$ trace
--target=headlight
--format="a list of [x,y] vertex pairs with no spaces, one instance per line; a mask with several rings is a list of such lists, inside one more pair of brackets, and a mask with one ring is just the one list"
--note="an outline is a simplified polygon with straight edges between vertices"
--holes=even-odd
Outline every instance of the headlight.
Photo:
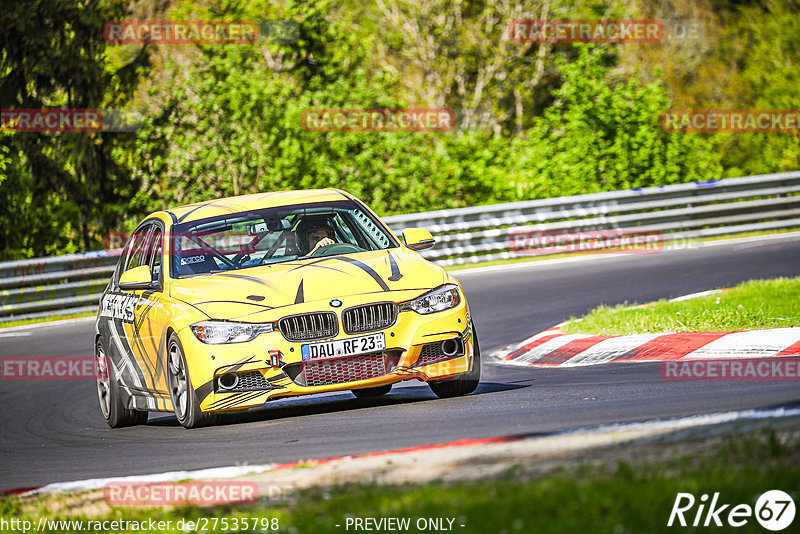
[[218,321],[203,321],[190,326],[194,334],[200,341],[209,344],[214,344],[237,343],[250,341],[261,333],[272,332],[274,328],[272,323],[260,324],[241,323]]
[[412,310],[420,314],[428,314],[437,312],[452,308],[458,305],[460,301],[460,297],[457,285],[449,284],[433,290],[421,296],[409,301],[400,304],[400,311]]

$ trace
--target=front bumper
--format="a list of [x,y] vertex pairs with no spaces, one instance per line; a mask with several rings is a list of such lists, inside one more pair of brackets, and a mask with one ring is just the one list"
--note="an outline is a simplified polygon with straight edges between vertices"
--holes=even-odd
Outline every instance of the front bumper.
[[[259,335],[251,342],[221,345],[209,345],[198,341],[189,328],[182,329],[179,334],[187,359],[190,376],[202,410],[206,412],[240,410],[260,406],[272,399],[294,396],[381,386],[412,379],[426,381],[450,378],[470,371],[473,364],[473,335],[467,303],[462,293],[461,303],[452,309],[423,316],[412,311],[399,312],[396,322],[390,327],[377,331],[385,334],[386,348],[382,351],[363,355],[302,362],[300,342],[289,341],[278,331]],[[347,297],[341,309],[375,302],[375,295]],[[282,315],[319,311],[320,303],[307,303],[293,306]],[[226,392],[220,385],[220,377],[232,373],[239,377],[237,388]],[[444,340],[457,340],[458,351],[449,355],[438,349]],[[420,291],[402,291],[391,296],[399,303],[419,295]],[[336,313],[340,331],[333,340],[358,337],[346,334],[341,326],[341,313]],[[276,361],[276,350],[281,357]]]

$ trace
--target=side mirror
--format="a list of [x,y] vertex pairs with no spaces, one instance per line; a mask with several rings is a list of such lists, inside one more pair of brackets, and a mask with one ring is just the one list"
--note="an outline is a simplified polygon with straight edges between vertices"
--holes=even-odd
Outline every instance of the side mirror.
[[157,285],[152,282],[152,274],[148,265],[143,265],[125,271],[120,277],[119,284],[120,289],[124,290],[153,289]]
[[417,228],[410,228],[403,230],[402,234],[407,248],[415,251],[419,251],[429,249],[433,247],[435,243],[435,241],[432,235],[428,230]]

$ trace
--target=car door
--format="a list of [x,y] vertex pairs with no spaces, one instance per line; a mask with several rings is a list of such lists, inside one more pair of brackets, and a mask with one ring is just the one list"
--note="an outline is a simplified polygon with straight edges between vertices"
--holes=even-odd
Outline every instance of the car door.
[[164,299],[164,242],[165,230],[163,224],[159,221],[155,221],[148,241],[147,264],[151,269],[153,288],[141,291],[138,305],[134,311],[137,340],[139,344],[139,352],[147,368],[153,371],[152,380],[149,384],[151,392],[155,395],[158,409],[166,409],[166,401],[169,397],[165,365],[166,361],[165,332],[168,320]]
[[130,291],[137,299],[132,311],[133,315],[129,330],[129,337],[133,356],[142,372],[144,387],[142,391],[148,398],[148,409],[167,409],[168,392],[164,362],[164,329],[167,323],[163,300],[164,228],[162,221],[155,220],[151,224],[139,258],[129,262],[128,269],[138,265],[149,265],[151,272],[153,287],[149,289]]
[[151,366],[142,349],[141,330],[142,302],[142,291],[122,290],[119,286],[119,278],[124,272],[148,263],[149,243],[154,227],[152,221],[141,225],[135,230],[125,248],[117,270],[110,286],[103,298],[103,316],[107,319],[103,325],[107,348],[111,353],[118,380],[129,396],[133,398],[133,407],[140,409],[155,409],[155,401],[150,393],[155,380],[155,369]]

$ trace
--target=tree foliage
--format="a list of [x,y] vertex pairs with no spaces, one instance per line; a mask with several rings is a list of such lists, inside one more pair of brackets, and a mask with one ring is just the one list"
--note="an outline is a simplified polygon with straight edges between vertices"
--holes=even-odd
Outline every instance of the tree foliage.
[[669,106],[669,100],[659,79],[642,86],[635,76],[620,81],[612,79],[603,63],[604,49],[581,47],[580,56],[574,61],[557,60],[564,82],[556,92],[556,100],[536,122],[526,136],[514,140],[512,152],[519,155],[515,168],[521,180],[518,186],[518,195],[525,197],[547,197],[646,187],[693,181],[719,179],[722,169],[709,141],[696,134],[666,133],[660,129],[658,118]]
[[[132,137],[118,134],[93,133],[0,133],[0,158],[5,159],[0,191],[4,207],[0,220],[0,258],[15,258],[87,249],[96,244],[99,229],[119,224],[124,217],[125,204],[135,191],[130,169],[117,159],[120,149],[129,152],[134,150]],[[86,108],[108,108],[121,103],[138,79],[137,68],[147,62],[140,56],[112,71],[106,61],[102,29],[104,21],[122,17],[124,10],[122,1],[82,2],[55,0],[40,2],[13,0],[0,9],[0,24],[3,28],[0,44],[0,107],[22,109],[51,107]]]
[[468,156],[483,134],[441,136],[435,133],[349,133],[304,131],[300,115],[307,108],[403,108],[409,104],[395,97],[398,82],[388,71],[367,71],[363,66],[365,47],[348,30],[328,21],[320,10],[307,4],[294,7],[288,14],[299,23],[300,41],[295,45],[264,44],[256,47],[202,48],[201,58],[186,66],[174,61],[169,67],[170,78],[157,92],[161,111],[146,123],[139,137],[140,170],[142,183],[146,185],[138,199],[144,209],[258,191],[322,187],[344,188],[386,213],[469,205],[496,200],[494,175],[477,174],[481,167],[454,158]]
[[[800,145],[796,134],[668,134],[659,129],[658,116],[668,108],[798,109],[798,1],[665,0],[657,4],[636,0],[504,2],[454,0],[379,0],[359,2],[324,0],[152,0],[42,1],[9,0],[0,13],[0,106],[4,108],[75,107],[140,109],[144,117],[138,133],[0,133],[0,260],[100,248],[103,233],[132,227],[146,212],[186,203],[251,192],[322,187],[344,188],[366,201],[382,215],[668,184],[795,169],[800,165]],[[522,19],[685,18],[703,23],[702,40],[601,46],[512,42],[505,36],[510,20]],[[242,45],[105,45],[103,22],[125,18],[159,20],[289,20],[298,24],[298,42],[260,42]],[[456,110],[458,127],[449,133],[314,132],[303,129],[301,115],[310,108],[401,108],[444,107]]]

